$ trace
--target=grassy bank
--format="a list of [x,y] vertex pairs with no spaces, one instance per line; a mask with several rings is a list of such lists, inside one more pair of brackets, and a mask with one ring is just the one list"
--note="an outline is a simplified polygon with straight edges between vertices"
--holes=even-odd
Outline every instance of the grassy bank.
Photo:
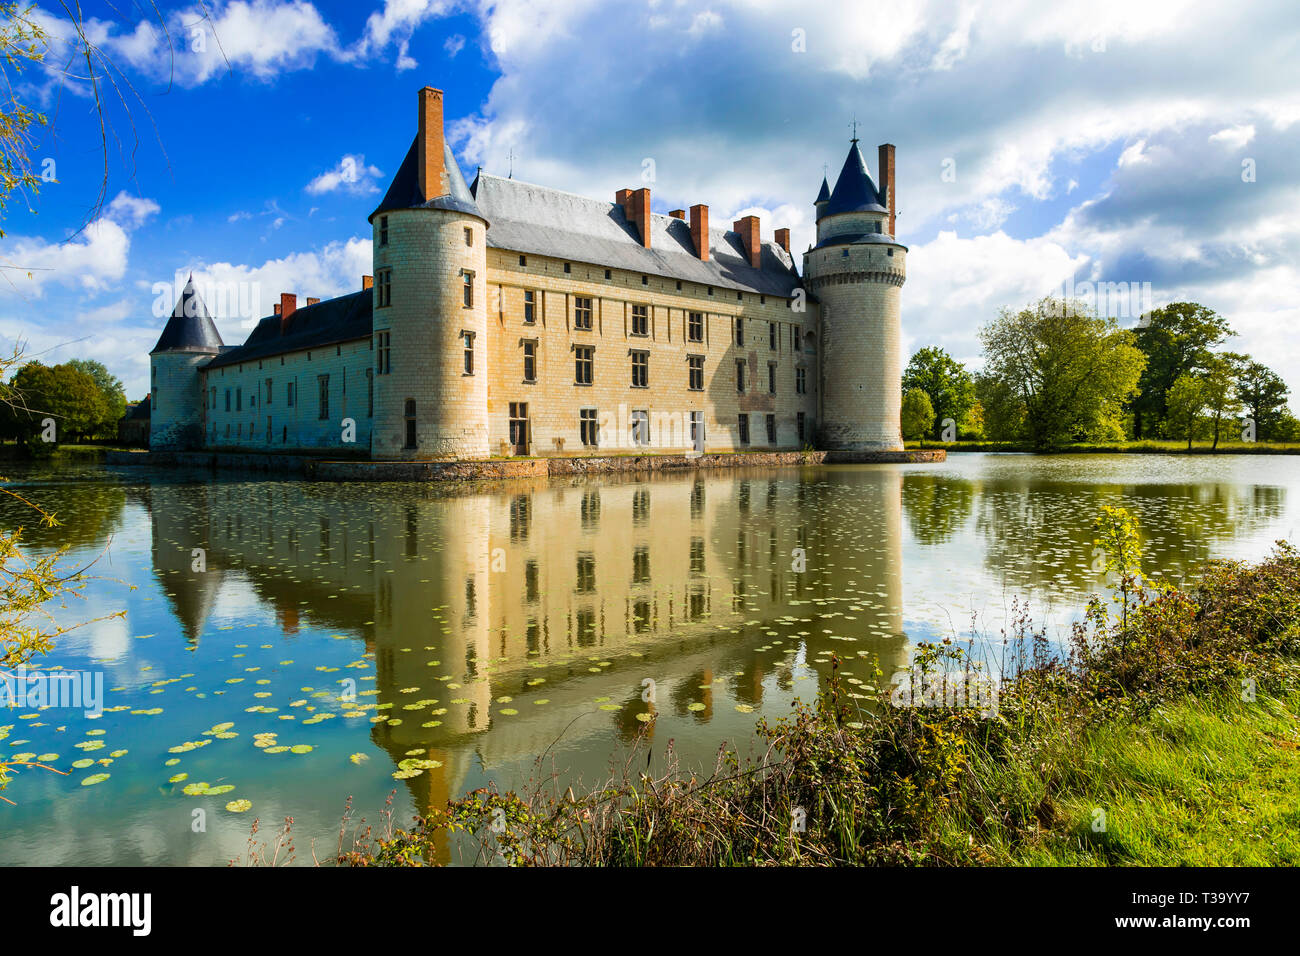
[[[758,723],[761,758],[743,760],[728,750],[712,768],[683,768],[667,756],[667,769],[654,778],[630,769],[598,790],[577,794],[547,780],[524,794],[481,790],[452,803],[411,827],[356,837],[337,862],[352,865],[418,865],[458,858],[449,848],[474,848],[472,859],[530,865],[793,865],[1300,864],[1300,552],[1281,542],[1272,556],[1259,564],[1211,563],[1194,592],[1123,576],[1114,600],[1096,599],[1071,633],[1068,652],[1056,653],[1024,613],[1004,633],[1012,654],[1010,669],[993,685],[955,642],[921,646],[910,702],[878,674],[874,686],[847,684],[834,672],[822,697],[775,724]],[[961,695],[975,687],[996,687],[996,698]],[[647,767],[644,753],[632,753],[625,767]]]
[[[1071,443],[1053,449],[1052,453],[1098,454],[1120,453],[1143,454],[1192,454],[1196,455],[1217,454],[1300,455],[1300,443],[1220,441],[1216,449],[1211,441],[1193,441],[1190,452],[1186,441],[1142,440],[1104,443]],[[986,441],[928,442],[908,442],[904,444],[908,450],[943,449],[949,452],[1034,452],[1033,446],[1020,442]]]

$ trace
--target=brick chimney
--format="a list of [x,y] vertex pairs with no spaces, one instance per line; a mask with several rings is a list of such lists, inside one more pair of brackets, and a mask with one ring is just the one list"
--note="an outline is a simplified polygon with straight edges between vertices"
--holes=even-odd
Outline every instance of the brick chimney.
[[695,246],[698,258],[702,261],[709,261],[709,241],[708,206],[703,204],[697,204],[690,207],[690,227],[692,240]]
[[362,275],[362,290],[370,290],[373,286],[373,275]]
[[895,234],[896,201],[895,196],[895,147],[891,144],[883,144],[878,147],[878,167],[880,179],[880,186],[886,200],[885,204],[888,211],[888,233],[892,238]]
[[623,208],[626,218],[637,227],[641,243],[644,248],[651,248],[650,223],[650,191],[647,186],[636,190],[622,189],[616,193],[616,200]]
[[309,306],[314,305],[320,302],[320,297],[308,297],[306,300],[306,305]]
[[750,265],[756,269],[761,268],[761,250],[759,224],[759,217],[750,215],[737,221],[733,225],[733,229],[740,235],[749,259]]
[[670,217],[684,221],[686,218],[686,211],[681,209],[677,209],[669,212]]
[[775,231],[774,236],[776,243],[788,254],[790,251],[789,239],[790,241],[790,230],[786,227]]
[[280,297],[280,304],[277,311],[280,317],[280,329],[282,335],[287,329],[290,319],[296,309],[297,297],[295,293],[282,293]]
[[426,201],[446,194],[448,190],[444,158],[443,92],[426,86],[419,91],[419,126],[417,140],[417,173],[421,193]]
[[281,306],[278,302],[273,305],[273,314],[277,316],[281,315]]

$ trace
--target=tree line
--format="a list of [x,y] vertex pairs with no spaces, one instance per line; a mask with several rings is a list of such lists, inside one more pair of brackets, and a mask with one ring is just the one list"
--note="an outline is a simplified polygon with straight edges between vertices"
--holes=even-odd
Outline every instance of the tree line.
[[1082,302],[1047,297],[1018,311],[1006,309],[979,331],[985,365],[974,373],[937,346],[922,347],[911,358],[902,377],[902,426],[905,439],[1012,441],[1045,451],[1074,442],[1107,442],[1161,438],[1181,441],[1210,440],[1216,448],[1221,440],[1300,442],[1300,423],[1287,406],[1288,388],[1279,375],[1249,355],[1222,349],[1234,332],[1224,318],[1202,304],[1175,302],[1144,315],[1137,328],[1122,328],[1116,319],[1098,316]]
[[[80,440],[116,437],[118,424],[125,414],[127,401],[121,381],[98,361],[78,359],[49,367],[38,361],[26,361],[6,382],[0,383],[0,439],[18,442],[34,452],[53,448],[55,443],[61,444]],[[47,441],[52,420],[54,442]]]

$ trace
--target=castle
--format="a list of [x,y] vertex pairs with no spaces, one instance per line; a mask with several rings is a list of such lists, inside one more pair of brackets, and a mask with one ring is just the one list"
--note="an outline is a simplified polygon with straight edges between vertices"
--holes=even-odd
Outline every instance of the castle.
[[804,253],[802,278],[793,261],[786,228],[764,242],[756,216],[741,218],[729,231],[710,227],[708,206],[652,214],[649,188],[621,189],[612,204],[480,172],[468,187],[444,136],[442,91],[419,90],[418,132],[379,206],[372,212],[373,269],[356,292],[325,301],[286,294],[240,346],[226,346],[192,281],[185,286],[151,354],[151,450],[292,451],[315,454],[359,453],[386,460],[790,450],[806,447],[868,452],[900,450],[900,296],[907,248],[895,240],[894,146],[879,146],[879,186],[873,181],[854,138],[833,191],[824,177],[816,201],[817,244]]

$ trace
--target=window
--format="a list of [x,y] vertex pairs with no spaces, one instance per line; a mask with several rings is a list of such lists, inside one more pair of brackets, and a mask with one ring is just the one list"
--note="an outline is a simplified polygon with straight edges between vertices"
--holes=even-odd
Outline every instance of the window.
[[765,421],[767,442],[770,446],[776,444],[777,439],[776,424],[776,418],[774,414],[766,414]]
[[703,342],[704,338],[704,325],[703,314],[699,312],[690,312],[688,318],[687,340],[691,342]]
[[391,292],[392,270],[388,269],[377,270],[375,284],[375,308],[383,308],[391,305]]
[[769,394],[776,394],[777,368],[776,363],[768,363],[768,390]]
[[598,433],[597,410],[593,408],[585,408],[580,410],[580,438],[583,445],[589,447],[598,447]]
[[473,294],[473,285],[474,273],[466,270],[462,270],[463,280],[463,303],[465,308],[472,308],[474,299]]
[[536,381],[536,358],[537,342],[532,340],[522,342],[523,354],[523,381],[532,383]]
[[593,311],[591,297],[574,297],[574,328],[592,330]]
[[806,394],[806,369],[802,367],[797,367],[796,372],[795,386],[797,394]]
[[366,368],[367,390],[367,417],[373,417],[374,411],[374,369]]
[[630,435],[633,445],[640,447],[648,446],[650,442],[650,425],[648,411],[644,410],[632,410],[630,421]]
[[411,450],[416,448],[417,442],[417,427],[416,404],[415,400],[407,398],[404,403],[405,435],[405,449]]
[[701,411],[691,411],[689,414],[689,438],[692,449],[703,452],[704,442],[704,430],[703,415]]
[[273,435],[272,420],[270,416],[266,416],[266,426],[265,441],[269,446],[273,441]]
[[236,411],[242,410],[242,387],[236,387],[235,393]]
[[384,215],[380,217],[379,240],[379,245],[384,246],[388,245],[388,216]]
[[465,227],[464,232],[465,244],[468,248],[473,246],[473,232],[471,227]]
[[520,254],[519,259],[519,267],[526,267],[527,263],[526,256]]
[[528,408],[527,403],[517,402],[510,402],[509,407],[509,440],[514,454],[526,455],[529,449],[528,422]]
[[286,403],[288,407],[294,407],[296,400],[296,382],[291,381],[286,384]]
[[563,267],[563,270],[565,274],[571,273],[571,264],[566,262]]
[[749,444],[749,415],[743,413],[739,415],[738,423],[739,429],[739,440],[741,444]]
[[704,384],[704,356],[698,355],[688,356],[688,389],[698,391],[703,390]]
[[648,386],[649,352],[645,351],[633,350],[631,354],[632,386],[643,388]]
[[534,324],[536,319],[535,312],[535,292],[532,290],[525,290],[523,294],[524,304],[524,324]]
[[800,442],[803,443],[805,439],[805,413],[800,412],[796,414],[796,423],[797,437]]
[[633,555],[632,583],[635,585],[648,583],[651,579],[650,570],[650,559],[649,548],[644,545],[635,549]]
[[391,370],[391,352],[390,348],[391,338],[391,331],[379,331],[375,335],[376,366],[375,370],[377,374],[389,374]]
[[[231,389],[227,387],[224,391],[225,405],[225,412],[231,412]],[[154,402],[156,408],[156,401],[155,403]]]
[[272,379],[268,378],[265,381],[265,390],[264,405],[271,405],[273,396],[272,383]]
[[799,348],[800,332],[798,326],[791,326],[791,347],[793,352],[798,352]]
[[582,385],[591,385],[593,381],[594,361],[594,346],[576,346],[574,350],[575,354],[575,384]]
[[746,363],[744,359],[736,361],[736,382],[737,392],[743,394],[745,391],[745,375]]
[[464,352],[464,375],[470,375],[474,374],[474,333],[470,331],[463,331],[461,334]]
[[770,321],[769,326],[769,349],[775,351],[778,346],[778,327],[776,323]]
[[329,374],[318,375],[318,419],[323,420],[329,418]]
[[744,318],[738,317],[734,320],[735,330],[735,345],[743,347],[745,343],[744,332]]
[[648,285],[648,278],[646,275],[642,275],[641,280],[643,286]]
[[217,406],[217,391],[216,387],[210,387],[210,401],[209,408],[215,411]]
[[633,305],[631,311],[631,334],[637,336],[647,336],[649,333],[648,308],[646,305]]

